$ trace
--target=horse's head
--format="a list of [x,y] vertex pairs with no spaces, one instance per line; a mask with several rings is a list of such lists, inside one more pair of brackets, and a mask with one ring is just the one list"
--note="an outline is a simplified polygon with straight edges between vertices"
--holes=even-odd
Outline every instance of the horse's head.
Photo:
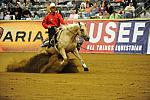
[[78,33],[80,37],[81,35],[82,39],[83,37],[85,41],[89,41],[90,38],[89,37],[87,34],[87,29],[85,24],[81,22],[78,22],[79,26],[79,28]]
[[[71,35],[74,35],[76,37],[77,35],[83,38],[85,41],[89,41],[89,36],[87,35],[87,28],[86,28],[86,25],[83,23],[82,22],[79,22],[75,24],[64,25],[63,28],[64,31],[62,32],[67,33],[68,35],[71,34]],[[67,32],[66,32],[67,29]],[[70,33],[68,34],[68,33]]]

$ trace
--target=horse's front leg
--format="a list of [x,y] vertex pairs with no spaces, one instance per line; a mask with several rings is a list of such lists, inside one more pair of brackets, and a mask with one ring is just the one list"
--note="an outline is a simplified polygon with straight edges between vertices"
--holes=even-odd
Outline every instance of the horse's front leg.
[[63,61],[60,63],[62,64],[67,61],[67,56],[64,48],[61,48],[59,51],[63,58]]
[[77,47],[73,52],[74,55],[79,59],[81,63],[83,68],[84,68],[84,71],[89,71],[88,67],[87,67],[79,53],[77,49]]

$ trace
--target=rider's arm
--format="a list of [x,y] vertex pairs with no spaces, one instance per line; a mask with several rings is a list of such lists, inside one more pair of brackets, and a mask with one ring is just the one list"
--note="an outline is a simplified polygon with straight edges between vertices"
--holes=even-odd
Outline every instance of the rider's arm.
[[42,22],[43,27],[46,29],[47,29],[51,26],[48,24],[48,16],[45,16]]

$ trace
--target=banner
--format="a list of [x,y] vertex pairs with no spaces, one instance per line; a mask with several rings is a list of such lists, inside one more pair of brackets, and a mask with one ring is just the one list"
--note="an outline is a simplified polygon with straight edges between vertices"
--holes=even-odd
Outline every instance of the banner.
[[149,32],[148,41],[147,54],[150,54],[150,29],[149,27]]
[[[86,24],[87,28],[87,33],[90,37],[89,43],[85,41],[81,47],[80,53],[136,53],[145,54],[147,53],[148,45],[148,38],[149,34],[150,20],[77,20],[71,21],[73,20],[68,20],[68,23],[80,22],[84,22]],[[48,36],[47,34],[47,30],[43,28],[42,23],[41,21],[0,21],[0,33],[3,33],[0,39],[0,52],[18,52],[35,51],[39,50],[41,44],[44,39]]]
[[41,21],[33,21],[35,22],[31,21],[1,21],[0,23],[0,27],[3,28],[3,34],[1,38],[0,39],[0,46],[2,50],[2,51],[11,52],[16,52],[37,51],[40,47],[41,44],[44,38],[45,39],[47,36],[47,30],[45,30],[42,26]]
[[127,21],[123,22],[120,22],[118,34],[116,42],[115,51],[115,52],[122,53],[140,53],[144,54],[147,53],[148,42],[148,38],[150,25],[150,21]]
[[150,20],[125,20],[123,21],[119,20],[115,21],[111,20],[104,20],[100,21],[92,21],[94,22],[89,21],[86,23],[88,23],[87,25],[90,38],[90,42],[86,42],[82,45],[81,52],[91,53],[139,53],[143,54],[147,53],[148,41],[148,37],[150,25]]

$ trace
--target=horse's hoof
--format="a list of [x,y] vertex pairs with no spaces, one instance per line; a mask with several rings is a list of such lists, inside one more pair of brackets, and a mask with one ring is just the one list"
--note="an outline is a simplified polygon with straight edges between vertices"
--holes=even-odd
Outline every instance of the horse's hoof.
[[89,69],[88,68],[84,68],[84,71],[89,71]]

